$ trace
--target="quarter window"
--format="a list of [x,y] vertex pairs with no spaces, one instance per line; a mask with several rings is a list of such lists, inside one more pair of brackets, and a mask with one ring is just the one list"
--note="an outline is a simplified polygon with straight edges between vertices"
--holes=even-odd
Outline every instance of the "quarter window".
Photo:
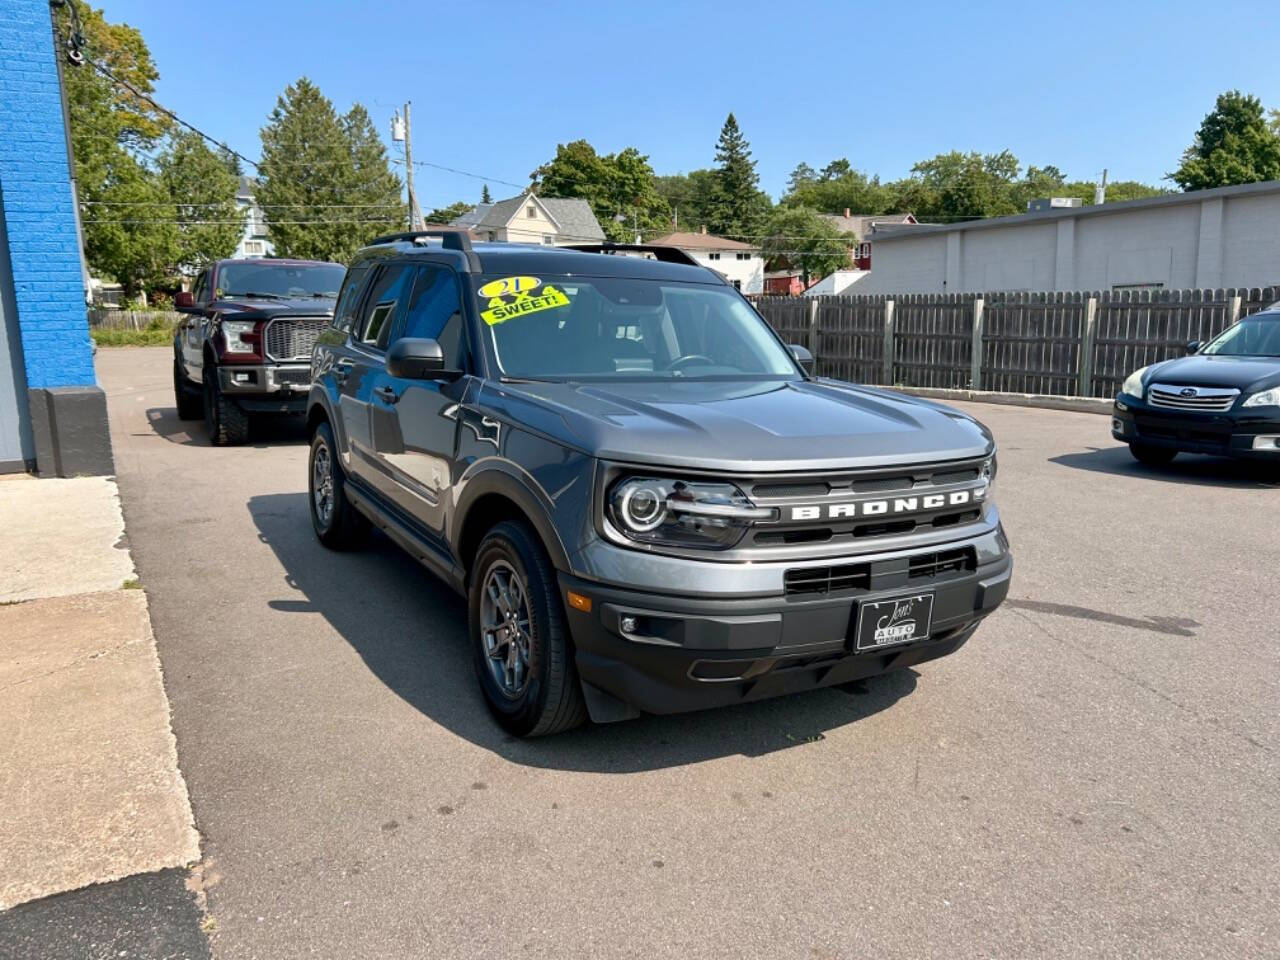
[[402,310],[413,282],[415,272],[412,267],[394,265],[382,268],[375,279],[362,316],[359,339],[364,344],[384,350],[397,317]]
[[370,267],[366,264],[354,266],[348,270],[338,298],[333,321],[334,328],[346,332],[350,331],[355,320],[360,298]]

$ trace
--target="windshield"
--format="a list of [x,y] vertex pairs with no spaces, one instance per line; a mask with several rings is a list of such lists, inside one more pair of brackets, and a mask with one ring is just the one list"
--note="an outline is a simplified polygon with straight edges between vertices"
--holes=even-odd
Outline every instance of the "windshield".
[[733,290],[719,286],[650,280],[545,276],[481,277],[476,294],[479,314],[490,335],[498,363],[505,376],[524,379],[572,380],[610,378],[800,378],[797,366],[763,321]]
[[1203,348],[1202,353],[1207,355],[1265,357],[1280,357],[1280,318],[1273,316],[1246,318],[1229,328]]
[[336,264],[311,264],[305,265],[264,262],[223,264],[217,271],[217,297],[234,297],[297,298],[318,297],[335,298],[343,280],[345,268]]

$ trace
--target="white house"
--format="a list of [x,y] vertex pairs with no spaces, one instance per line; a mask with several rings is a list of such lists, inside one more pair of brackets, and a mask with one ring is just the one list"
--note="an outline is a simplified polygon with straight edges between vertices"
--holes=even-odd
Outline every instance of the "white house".
[[244,232],[232,257],[238,259],[260,257],[273,255],[274,249],[268,238],[265,218],[262,210],[255,202],[253,190],[254,182],[251,177],[242,175],[235,199],[237,208],[245,212]]
[[468,228],[477,240],[552,245],[599,242],[606,238],[589,204],[585,200],[573,198],[544,198],[528,192],[522,195],[493,203],[478,205],[453,221],[450,225]]
[[869,270],[847,269],[836,271],[813,284],[804,292],[804,296],[854,295],[862,292],[862,288],[854,286],[871,274]]
[[1280,180],[1099,205],[1048,209],[1018,215],[944,225],[923,224],[902,228],[876,226],[874,231],[875,271],[856,286],[859,294],[1015,291],[1160,289],[1259,287],[1280,284]]
[[673,233],[651,241],[655,245],[674,246],[691,255],[696,261],[720,273],[744,294],[758,294],[764,291],[764,262],[760,248],[741,242],[708,234],[704,227],[701,233]]

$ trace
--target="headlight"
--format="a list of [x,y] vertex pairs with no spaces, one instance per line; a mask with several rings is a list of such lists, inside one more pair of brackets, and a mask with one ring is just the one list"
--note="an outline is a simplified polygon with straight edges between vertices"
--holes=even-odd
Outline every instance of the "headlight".
[[1122,393],[1142,399],[1144,396],[1144,389],[1142,381],[1143,374],[1149,369],[1149,366],[1139,369],[1131,374],[1124,382],[1121,389]]
[[1248,397],[1241,406],[1245,407],[1280,406],[1280,387],[1275,387],[1268,390],[1256,393]]
[[757,522],[777,519],[777,509],[756,507],[735,485],[726,483],[706,483],[660,478],[627,478],[615,484],[609,494],[606,509],[609,522],[627,538],[641,543],[713,549],[726,549],[736,544],[750,526]]
[[256,322],[250,321],[225,320],[220,324],[225,344],[224,350],[228,353],[256,354],[257,346],[252,335],[256,326]]

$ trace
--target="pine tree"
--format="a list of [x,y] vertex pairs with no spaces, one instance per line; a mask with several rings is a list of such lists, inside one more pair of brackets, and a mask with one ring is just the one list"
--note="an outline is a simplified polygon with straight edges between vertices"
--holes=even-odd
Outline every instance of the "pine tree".
[[713,233],[728,236],[749,236],[758,234],[769,209],[769,200],[758,188],[758,176],[748,143],[739,127],[734,114],[730,112],[721,130],[715,156],[715,194],[708,212],[709,226]]
[[243,233],[243,212],[237,205],[235,199],[239,184],[240,166],[235,156],[226,151],[213,152],[199,135],[192,132],[173,132],[158,162],[160,180],[176,213],[178,234],[178,261],[187,268],[199,268],[212,261],[230,256],[235,250]]
[[344,116],[339,116],[330,101],[305,76],[284,90],[261,133],[263,146],[256,195],[265,212],[269,236],[279,256],[346,261],[364,243],[376,235],[403,227],[405,214],[399,178],[390,170],[386,151],[363,107],[357,104]]
[[483,185],[481,201],[482,204],[488,204],[493,202],[487,182]]

